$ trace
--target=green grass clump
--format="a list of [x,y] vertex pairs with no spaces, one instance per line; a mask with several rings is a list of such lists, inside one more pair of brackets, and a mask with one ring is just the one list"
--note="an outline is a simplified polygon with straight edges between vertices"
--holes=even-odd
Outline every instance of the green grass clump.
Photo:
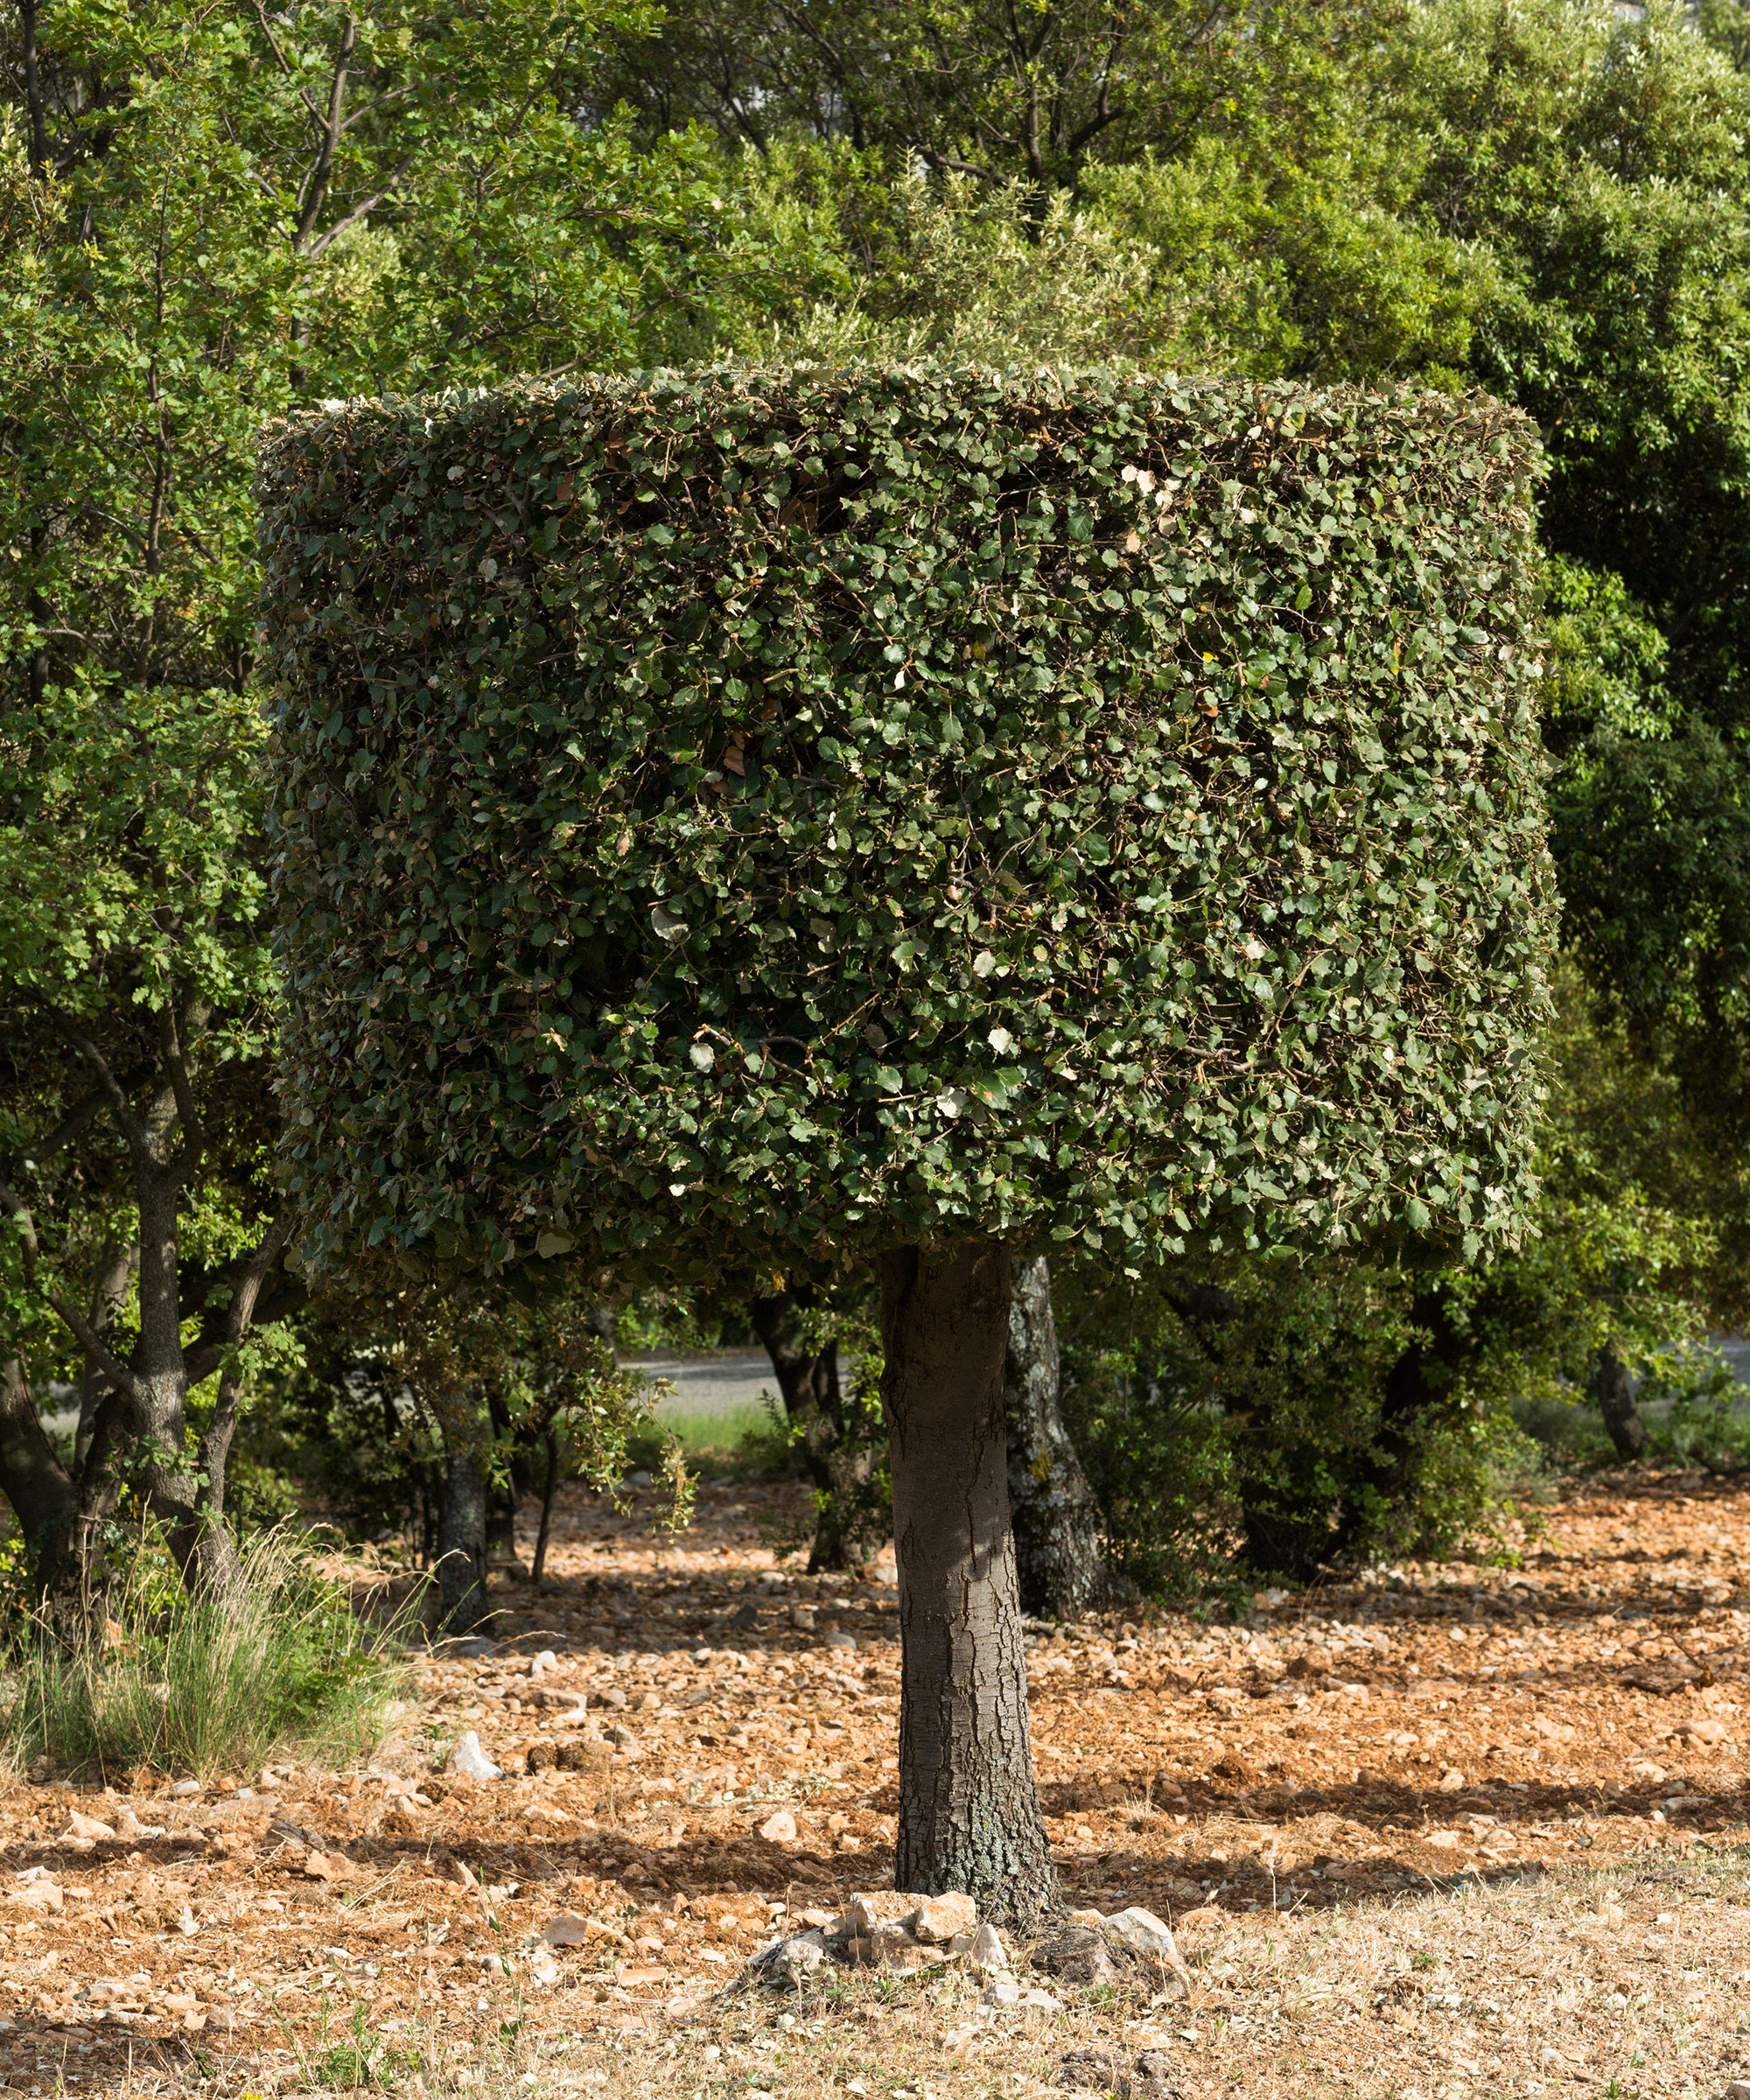
[[137,1767],[206,1778],[258,1767],[279,1749],[337,1760],[367,1753],[382,1739],[407,1676],[396,1620],[373,1626],[355,1614],[344,1587],[318,1574],[299,1542],[281,1530],[260,1534],[244,1548],[236,1590],[225,1599],[187,1594],[161,1547],[149,1543],[136,1558],[112,1610],[108,1638],[74,1652],[60,1642],[40,1618],[28,1622],[11,1672],[11,1700],[0,1727],[0,1747],[19,1767],[44,1760],[63,1770],[122,1771]]

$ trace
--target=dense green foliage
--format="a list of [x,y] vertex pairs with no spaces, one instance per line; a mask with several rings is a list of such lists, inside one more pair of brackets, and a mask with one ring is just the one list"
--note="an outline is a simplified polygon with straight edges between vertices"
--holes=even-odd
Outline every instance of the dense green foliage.
[[1684,1112],[1679,1086],[1635,1056],[1621,1024],[1600,1025],[1572,967],[1562,967],[1544,1059],[1550,1098],[1536,1161],[1542,1184],[1536,1237],[1486,1262],[1441,1268],[1354,1256],[1288,1264],[1250,1257],[1173,1263],[1136,1282],[1087,1261],[1062,1269],[1055,1292],[1063,1347],[1066,1413],[1106,1512],[1114,1558],[1144,1588],[1180,1590],[1234,1573],[1305,1579],[1329,1563],[1417,1550],[1444,1551],[1480,1530],[1540,1463],[1521,1425],[1530,1424],[1568,1456],[1588,1443],[1574,1428],[1600,1350],[1648,1368],[1654,1437],[1650,1450],[1730,1449],[1712,1360],[1698,1348],[1707,1328],[1743,1323],[1746,1176]]
[[[1583,1024],[1571,981],[1553,1038],[1535,1242],[1501,1261],[1416,1278],[1384,1264],[1180,1260],[1172,1285],[1220,1284],[1246,1313],[1220,1326],[1224,1383],[1170,1309],[1064,1272],[1084,1362],[1098,1360],[1111,1443],[1085,1418],[1091,1465],[1139,1512],[1150,1477],[1251,1537],[1244,1509],[1275,1497],[1298,1553],[1422,1492],[1378,1434],[1382,1377],[1445,1350],[1472,1416],[1423,1390],[1415,1438],[1442,1511],[1481,1508],[1494,1474],[1438,1463],[1514,1403],[1565,1407],[1600,1346],[1675,1376],[1662,1345],[1746,1312],[1742,1130],[1750,1088],[1750,838],[1743,784],[1750,100],[1743,7],[1726,0],[1634,20],[1573,0],[1438,0],[1404,11],[1278,0],[1238,17],[1040,0],[1019,15],[971,0],[916,8],[818,0],[804,14],[756,0],[418,10],[60,0],[0,18],[0,1371],[80,1390],[89,1429],[113,1389],[67,1312],[126,1368],[142,1366],[140,1170],[93,1054],[158,1131],[175,1213],[175,1303],[187,1404],[155,1420],[214,1500],[202,1447],[225,1406],[242,1408],[229,1506],[241,1522],[313,1494],[374,1530],[437,1491],[441,1432],[354,1404],[398,1315],[384,1296],[238,1347],[228,1334],[240,1276],[273,1216],[275,1019],[264,942],[253,451],[259,422],[331,398],[711,358],[1078,365],[1485,389],[1536,419],[1550,460],[1536,528],[1552,560],[1541,707],[1563,934],[1594,1000]],[[808,1089],[787,1046],[734,1013],[727,1036],[767,1035],[719,1148],[742,1147],[725,1179],[804,1143],[750,1106]],[[909,1039],[880,1017],[880,1055],[948,1156],[992,1132],[939,1115],[910,1072],[956,1041],[947,1004]],[[112,1547],[134,1530],[153,1442],[115,1414],[89,1485]],[[738,1047],[703,1076],[660,1022],[635,1082],[697,1113],[745,1064]],[[535,1415],[508,1434],[479,1381],[438,1396],[454,1430],[528,1470]],[[792,1018],[836,958],[803,941],[755,951],[758,984],[783,980]],[[750,702],[733,813],[776,793]],[[1318,1464],[1274,1455],[1267,1424],[1308,1420],[1316,1391]],[[1202,1411],[1147,1414],[1182,1346]],[[30,1392],[6,1385],[0,1452],[9,1494]],[[276,1265],[256,1314],[286,1314],[301,1292]],[[655,1223],[669,1203],[667,1147],[648,1144]],[[769,1288],[769,1276],[723,1272],[711,1299]],[[1270,1133],[1252,1159],[1266,1178],[1294,1161]],[[915,959],[894,1007],[911,1029],[920,988]],[[971,1032],[969,1077],[1006,1067]],[[945,992],[1012,995],[1014,975]]]
[[[68,4],[8,11],[0,38],[0,1363],[6,1370],[0,1479],[31,1541],[40,1581],[88,1586],[94,1540],[121,1540],[138,1489],[186,1550],[224,1511],[226,1444],[262,1361],[245,1331],[290,1312],[303,1294],[277,1261],[271,972],[264,934],[253,465],[262,417],[303,402],[379,386],[473,382],[538,366],[673,353],[766,262],[736,249],[708,136],[642,142],[628,122],[579,122],[561,98],[567,71],[604,32],[635,32],[646,18],[612,1],[582,12],[508,4],[438,18],[396,6],[369,18],[315,3],[267,12],[213,0],[193,8]],[[80,1387],[81,1426],[63,1463],[41,1441],[31,1394],[62,1380]]]
[[1547,916],[1534,740],[1528,444],[1522,424],[1484,402],[1110,380],[1032,387],[907,370],[637,379],[306,417],[275,442],[262,469],[290,1017],[283,1047],[291,1169],[319,1259],[377,1244],[424,1259],[495,1262],[576,1245],[589,1257],[669,1267],[982,1232],[1148,1256],[1201,1236],[1320,1241],[1438,1222],[1471,1252],[1517,1225]]

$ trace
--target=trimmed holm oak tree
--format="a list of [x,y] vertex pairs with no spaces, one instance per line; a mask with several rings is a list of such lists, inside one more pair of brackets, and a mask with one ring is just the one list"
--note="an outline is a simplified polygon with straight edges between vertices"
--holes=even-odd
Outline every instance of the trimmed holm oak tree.
[[271,431],[260,470],[274,699],[289,1179],[313,1267],[388,1259],[432,1272],[572,1260],[652,1277],[873,1258],[880,1268],[904,1657],[897,1881],[1026,1916],[1050,1897],[1050,1866],[1032,1766],[1004,1463],[1003,1387],[1012,1251],[1082,1246],[1131,1268],[1195,1242],[1283,1247],[1439,1230],[1473,1253],[1511,1236],[1524,1202],[1550,893],[1535,774],[1531,428],[1490,401],[1154,379],[854,368],[650,374],[345,408]]

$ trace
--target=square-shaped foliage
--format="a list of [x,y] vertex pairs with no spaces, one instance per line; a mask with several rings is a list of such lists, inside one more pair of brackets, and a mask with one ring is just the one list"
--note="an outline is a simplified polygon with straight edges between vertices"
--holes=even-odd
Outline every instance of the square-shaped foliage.
[[1550,893],[1536,775],[1531,427],[1488,399],[1102,375],[1016,380],[932,368],[642,374],[312,413],[271,434],[262,463],[284,953],[290,1004],[283,1058],[292,1186],[311,1209],[313,1256],[378,1248],[420,1262],[491,1262],[559,1251],[668,1273],[970,1235],[1093,1246],[1135,1260],[1200,1236],[1327,1244],[1363,1231],[1444,1230],[1471,1251],[1512,1231],[1523,1206]]

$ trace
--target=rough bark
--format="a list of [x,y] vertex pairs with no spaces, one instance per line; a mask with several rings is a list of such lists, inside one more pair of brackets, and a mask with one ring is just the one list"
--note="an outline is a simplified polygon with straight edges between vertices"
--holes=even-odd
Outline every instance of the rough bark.
[[79,1498],[75,1483],[60,1460],[43,1430],[21,1362],[16,1357],[0,1363],[0,1490],[9,1502],[32,1557],[38,1597],[55,1598],[77,1586]]
[[486,1537],[486,1501],[484,1480],[477,1453],[471,1449],[452,1449],[445,1457],[443,1497],[437,1540],[440,1634],[456,1636],[474,1632],[488,1617]]
[[1020,1606],[1028,1614],[1071,1620],[1106,1600],[1115,1587],[1101,1549],[1099,1508],[1063,1421],[1060,1405],[1060,1359],[1051,1303],[1048,1263],[1043,1256],[1013,1263],[1004,1375],[1007,1467]]
[[224,1340],[231,1354],[221,1372],[213,1414],[198,1446],[199,1477],[192,1550],[200,1582],[209,1592],[241,1595],[242,1570],[233,1536],[224,1522],[228,1485],[228,1460],[243,1385],[235,1353],[255,1317],[265,1281],[289,1242],[291,1228],[289,1212],[275,1217],[235,1283],[224,1330]]
[[[38,1573],[52,1592],[76,1591],[81,1614],[93,1607],[92,1550],[110,1498],[108,1463],[111,1441],[124,1438],[140,1452],[144,1500],[166,1528],[172,1549],[190,1586],[234,1584],[238,1572],[234,1544],[218,1522],[229,1423],[223,1423],[217,1445],[219,1494],[214,1498],[210,1474],[188,1465],[185,1432],[187,1393],[240,1339],[255,1312],[261,1284],[284,1250],[288,1226],[276,1221],[242,1270],[230,1310],[191,1352],[184,1347],[178,1242],[179,1205],[202,1158],[205,1141],[186,1046],[203,1034],[211,1018],[211,1001],[196,994],[179,1014],[167,1005],[157,1016],[158,1057],[144,1103],[136,1111],[99,1045],[70,1017],[45,1007],[46,1018],[96,1082],[59,1125],[31,1144],[28,1155],[41,1163],[71,1142],[102,1113],[112,1116],[130,1153],[140,1229],[137,1248],[112,1243],[99,1256],[88,1310],[68,1300],[45,1279],[31,1208],[13,1188],[0,1186],[0,1210],[18,1227],[25,1287],[63,1323],[81,1346],[85,1366],[74,1466],[60,1473],[73,1506]],[[47,1448],[20,1371],[5,1395],[13,1483],[28,1503],[42,1485],[41,1451]],[[135,1267],[138,1274],[139,1332],[125,1364],[110,1343]],[[221,1413],[235,1410],[235,1382],[221,1400]],[[0,1489],[7,1487],[6,1462],[0,1459]]]
[[[130,1242],[112,1241],[103,1248],[94,1280],[88,1319],[94,1335],[108,1347],[116,1319],[124,1306],[137,1261],[137,1250]],[[80,1415],[74,1446],[74,1472],[83,1472],[91,1446],[98,1414],[107,1396],[115,1390],[102,1367],[88,1350],[81,1383]]]
[[[98,1068],[131,1155],[138,1217],[139,1330],[129,1362],[119,1361],[108,1339],[133,1260],[110,1249],[100,1264],[88,1315],[43,1284],[35,1224],[27,1206],[12,1189],[0,1186],[0,1212],[18,1223],[26,1287],[56,1314],[80,1342],[87,1362],[74,1472],[67,1476],[78,1508],[70,1549],[78,1556],[78,1591],[90,1590],[90,1552],[108,1502],[108,1456],[111,1440],[125,1437],[141,1454],[144,1495],[153,1515],[164,1523],[171,1550],[189,1589],[235,1590],[242,1574],[234,1544],[221,1522],[225,1467],[239,1388],[228,1368],[216,1417],[194,1467],[185,1452],[187,1392],[240,1343],[256,1312],[262,1284],[284,1250],[290,1227],[286,1215],[275,1220],[237,1274],[229,1309],[204,1348],[185,1350],[179,1281],[178,1227],[180,1199],[200,1152],[192,1096],[174,1026],[166,1015],[164,1030],[173,1075],[139,1118],[133,1115],[100,1055],[79,1031],[63,1023],[69,1038]],[[63,1565],[51,1570],[56,1584],[70,1579]]]
[[140,1227],[139,1339],[136,1347],[132,1410],[143,1458],[144,1483],[150,1508],[166,1525],[169,1547],[188,1588],[223,1593],[237,1589],[242,1573],[234,1541],[217,1512],[206,1507],[206,1480],[188,1463],[185,1433],[188,1378],[182,1346],[178,1267],[178,1213],[183,1176],[175,1167],[139,1174]]
[[848,1570],[861,1558],[857,1490],[869,1477],[872,1454],[852,1432],[841,1382],[836,1341],[815,1353],[798,1338],[794,1302],[787,1292],[752,1300],[749,1317],[770,1358],[788,1418],[800,1432],[800,1449],[820,1504],[808,1566],[808,1573]]
[[1643,1455],[1647,1441],[1647,1429],[1634,1401],[1633,1383],[1628,1367],[1612,1348],[1600,1348],[1593,1363],[1592,1380],[1592,1391],[1612,1443],[1618,1455],[1629,1460]]
[[883,1396],[889,1423],[902,1644],[902,1684],[896,1886],[927,1893],[960,1891],[973,1896],[983,1911],[1017,1924],[1034,1920],[1052,1900],[1054,1880],[1031,1756],[1024,1649],[1009,1508],[1003,1390],[1011,1290],[1009,1256],[995,1243],[962,1241],[938,1251],[904,1249],[882,1257]]

